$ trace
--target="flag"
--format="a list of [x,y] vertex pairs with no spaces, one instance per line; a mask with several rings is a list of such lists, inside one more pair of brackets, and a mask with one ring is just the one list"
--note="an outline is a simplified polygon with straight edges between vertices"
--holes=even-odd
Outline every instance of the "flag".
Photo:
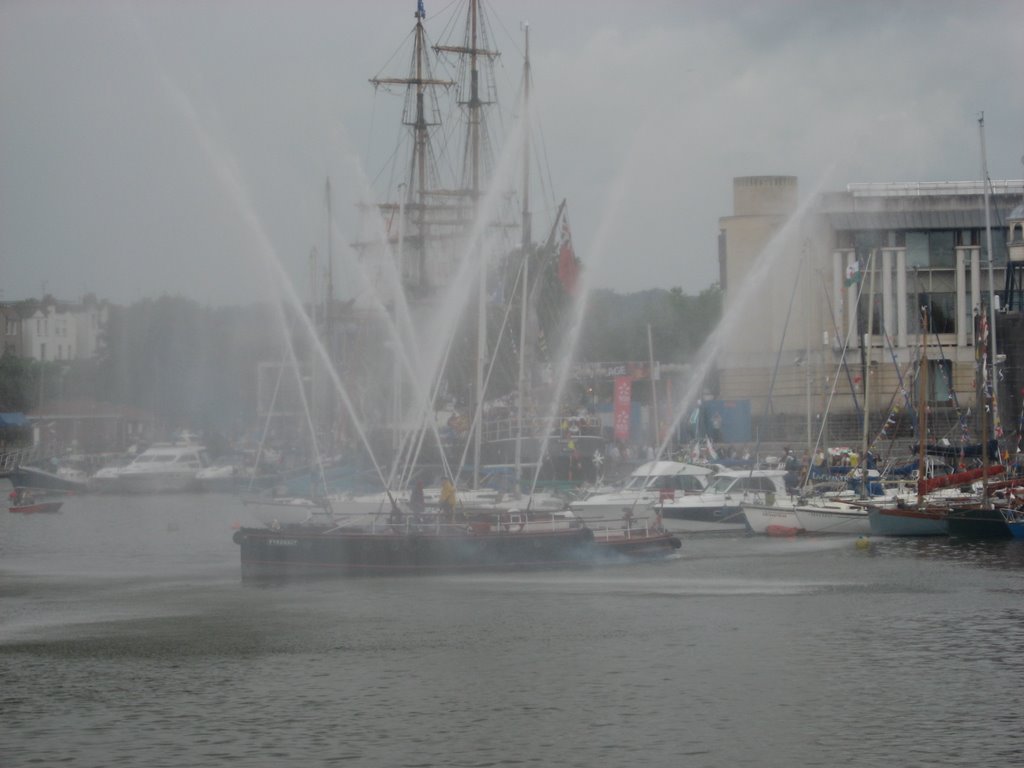
[[613,408],[614,440],[625,442],[629,440],[632,403],[632,378],[628,376],[614,377],[614,395]]
[[421,18],[425,18],[424,0],[418,0],[417,17]]
[[861,280],[862,274],[860,270],[860,265],[859,260],[856,260],[848,265],[846,271],[846,276],[844,282],[845,286],[849,287],[855,284],[859,284]]
[[558,277],[563,288],[569,295],[575,295],[576,287],[580,266],[574,252],[567,216],[563,210],[559,250]]

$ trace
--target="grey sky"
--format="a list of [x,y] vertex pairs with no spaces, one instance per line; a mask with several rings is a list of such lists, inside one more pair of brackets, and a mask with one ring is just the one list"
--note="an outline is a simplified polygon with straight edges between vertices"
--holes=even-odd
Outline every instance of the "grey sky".
[[[0,4],[0,289],[5,300],[38,295],[42,289],[69,300],[89,291],[122,303],[170,292],[212,303],[240,303],[265,296],[259,251],[264,234],[303,294],[309,249],[326,241],[323,181],[330,174],[337,196],[335,210],[343,236],[356,238],[354,205],[394,144],[402,101],[372,91],[369,76],[404,73],[406,61],[388,63],[413,25],[414,0],[67,2],[40,1]],[[592,285],[624,291],[676,286],[695,293],[717,280],[717,217],[730,214],[733,175],[799,174],[802,192],[859,181],[974,179],[981,173],[976,114],[985,110],[990,173],[995,178],[1020,178],[1024,142],[1024,60],[1017,40],[1024,18],[1019,2],[696,2],[491,0],[509,113],[521,71],[519,22],[530,21],[535,97],[556,194],[567,199],[578,254],[592,273]],[[428,31],[436,38],[448,4],[426,0]]]

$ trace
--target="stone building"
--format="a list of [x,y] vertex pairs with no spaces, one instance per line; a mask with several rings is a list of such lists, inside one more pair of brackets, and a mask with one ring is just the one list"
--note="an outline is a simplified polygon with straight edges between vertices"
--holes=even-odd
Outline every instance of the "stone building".
[[720,399],[750,399],[754,415],[770,413],[809,425],[827,411],[830,418],[852,423],[866,393],[870,412],[882,418],[914,388],[913,372],[923,341],[929,363],[928,398],[935,411],[965,413],[975,402],[974,315],[987,309],[993,287],[998,307],[1006,288],[1008,220],[1024,194],[1024,181],[991,181],[989,214],[993,259],[988,258],[984,188],[982,182],[936,182],[849,184],[845,190],[820,192],[801,201],[797,179],[789,175],[734,178],[733,214],[720,220],[720,266],[724,297],[724,331],[717,359]]
[[2,352],[46,362],[90,359],[96,356],[100,349],[109,314],[109,304],[89,294],[79,303],[59,301],[49,296],[42,299],[6,303],[2,305],[4,340]]

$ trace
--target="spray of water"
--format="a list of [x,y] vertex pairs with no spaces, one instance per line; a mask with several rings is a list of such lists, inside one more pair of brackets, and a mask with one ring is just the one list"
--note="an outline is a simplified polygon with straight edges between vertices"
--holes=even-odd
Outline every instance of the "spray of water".
[[[295,311],[295,316],[302,325],[320,360],[331,379],[335,392],[345,407],[359,438],[369,457],[382,486],[387,487],[381,467],[374,454],[367,434],[348,392],[333,366],[327,350],[319,339],[311,319],[304,310],[303,303],[281,262],[241,180],[241,176],[228,152],[215,144],[214,139],[205,128],[187,95],[164,74],[160,81],[187,122],[215,172],[258,245],[258,250],[271,283],[283,293],[282,299],[287,301]],[[309,404],[304,403],[307,413]]]
[[762,290],[769,276],[777,267],[789,247],[797,238],[806,216],[829,175],[825,173],[811,193],[804,196],[793,213],[772,237],[756,258],[753,265],[737,288],[736,293],[718,324],[698,351],[690,383],[674,409],[671,424],[657,450],[656,455],[659,459],[672,442],[681,421],[694,405],[726,339],[739,332],[744,311],[755,299],[758,291]]
[[[519,145],[523,121],[515,121],[511,126],[487,193],[478,205],[476,216],[459,259],[456,272],[444,287],[438,306],[439,310],[427,332],[415,327],[398,268],[398,260],[391,250],[387,233],[380,217],[370,217],[374,230],[373,239],[379,243],[385,256],[381,261],[383,285],[378,285],[366,271],[366,266],[358,259],[349,257],[349,265],[360,277],[374,306],[384,317],[389,337],[406,377],[417,397],[412,424],[428,426],[438,446],[446,474],[457,481],[466,460],[465,450],[455,473],[448,469],[436,421],[431,417],[460,319],[477,294],[473,289],[479,279],[479,270],[487,268],[486,254],[493,251],[486,237],[499,209],[502,197],[516,170],[516,149]],[[397,473],[403,465],[411,472],[422,444],[422,430],[418,428],[405,433],[397,456],[408,456],[408,461],[394,461],[386,486],[394,487]],[[361,168],[355,163],[355,176],[368,194],[370,187]],[[394,316],[386,310],[388,300],[394,302]],[[493,360],[483,385],[486,390],[493,364]]]
[[[578,295],[573,304],[567,333],[563,338],[557,355],[559,362],[554,379],[555,385],[548,411],[543,422],[543,436],[539,453],[541,457],[545,456],[559,415],[558,411],[567,386],[587,311],[590,292],[589,287],[591,270],[583,269],[576,285]],[[609,240],[607,233],[610,222],[618,220],[614,213],[621,209],[627,187],[625,173],[620,173],[607,199],[601,219],[602,224],[594,239],[595,251],[592,255],[595,264],[604,257],[604,244]],[[534,495],[544,461],[538,461],[531,484],[530,495]]]

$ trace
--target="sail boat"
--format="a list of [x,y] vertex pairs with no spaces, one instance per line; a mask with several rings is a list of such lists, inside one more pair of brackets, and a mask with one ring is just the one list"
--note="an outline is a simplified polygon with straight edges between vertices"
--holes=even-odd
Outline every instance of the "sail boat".
[[926,504],[925,495],[932,488],[926,478],[927,454],[927,426],[928,360],[925,341],[928,325],[927,309],[922,309],[921,318],[922,325],[921,348],[918,370],[918,475],[916,504],[911,505],[899,500],[893,505],[874,504],[868,507],[870,530],[872,534],[890,536],[913,536],[946,535],[948,507]]
[[[1002,467],[990,467],[990,449],[988,415],[992,416],[992,433],[999,438],[996,362],[995,292],[993,274],[993,259],[989,198],[990,188],[985,146],[984,119],[983,113],[979,119],[982,179],[984,187],[984,200],[989,279],[989,313],[982,311],[976,319],[978,331],[975,342],[978,353],[978,407],[981,418],[982,454],[983,468],[981,505],[977,507],[955,509],[950,512],[948,523],[950,535],[965,538],[1024,538],[1024,519],[1013,504],[993,504],[987,477],[994,470],[1002,471]],[[989,381],[989,364],[991,360],[992,377]]]
[[[407,505],[406,497],[386,487],[381,502],[367,509],[332,500],[330,520],[239,529],[233,538],[240,548],[243,577],[337,574],[429,573],[516,568],[592,565],[596,563],[665,556],[681,545],[676,537],[640,522],[612,531],[593,531],[568,512],[535,513],[481,502],[448,509],[440,498],[432,510],[426,493],[417,494],[417,509]],[[465,231],[473,224],[486,184],[482,159],[483,106],[478,62],[498,56],[486,44],[480,0],[469,0],[464,44],[431,46],[435,52],[456,54],[468,66],[467,91],[461,102],[468,116],[462,183],[448,190],[434,183],[429,169],[434,155],[428,147],[433,123],[426,109],[431,88],[452,88],[457,81],[434,77],[430,70],[422,1],[417,4],[413,57],[409,77],[372,79],[374,86],[402,85],[407,93],[404,123],[411,129],[413,148],[400,202],[377,207],[385,216],[388,241],[398,213],[399,268],[404,292],[424,315],[434,307],[463,250],[451,243],[465,240]],[[477,284],[477,351],[474,362],[474,491],[479,481],[483,408],[486,386],[484,357],[488,347],[488,268],[481,264]],[[527,199],[523,207],[522,265],[525,273],[533,249],[529,244],[530,211]],[[414,465],[419,443],[412,436],[395,456]],[[430,406],[435,402],[442,373],[431,383]],[[521,288],[525,307],[530,289],[523,277]]]

